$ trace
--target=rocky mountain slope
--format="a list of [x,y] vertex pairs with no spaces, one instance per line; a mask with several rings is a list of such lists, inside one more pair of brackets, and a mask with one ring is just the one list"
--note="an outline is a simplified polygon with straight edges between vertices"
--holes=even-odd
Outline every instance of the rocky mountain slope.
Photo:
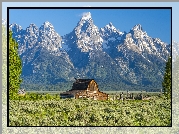
[[35,24],[31,24],[26,29],[22,29],[21,25],[15,24],[8,25],[13,32],[13,36],[19,45],[19,54],[23,63],[23,71],[22,76],[24,79],[24,83],[51,85],[62,84],[74,81],[74,77],[81,78],[94,78],[104,90],[121,90],[139,88],[161,88],[161,83],[163,79],[164,70],[167,59],[171,52],[171,45],[163,42],[158,38],[153,38],[147,35],[140,24],[135,25],[128,33],[119,31],[111,22],[102,28],[98,28],[93,22],[91,13],[86,13],[79,21],[74,29],[69,33],[64,36],[60,36],[50,22],[44,22],[39,29]]

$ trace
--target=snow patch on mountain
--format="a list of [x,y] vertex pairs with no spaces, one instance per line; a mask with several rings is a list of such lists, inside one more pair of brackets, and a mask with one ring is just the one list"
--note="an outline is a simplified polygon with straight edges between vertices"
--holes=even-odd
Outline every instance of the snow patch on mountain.
[[105,51],[112,51],[109,49],[112,49],[118,47],[116,46],[120,44],[122,37],[123,34],[125,34],[121,32],[117,29],[116,29],[114,25],[110,22],[110,23],[105,26],[104,28],[100,28],[99,33],[100,31],[100,35],[102,38],[103,39],[102,46]]
[[109,49],[111,47],[107,45],[108,41],[104,40],[103,41],[102,45],[103,49]]
[[143,31],[141,24],[138,24],[136,25],[131,29],[134,31]]
[[40,45],[45,47],[46,48],[50,51],[58,52],[62,47],[61,45],[62,39],[59,34],[55,31],[53,25],[49,22],[47,21],[43,23],[39,29],[39,35]]

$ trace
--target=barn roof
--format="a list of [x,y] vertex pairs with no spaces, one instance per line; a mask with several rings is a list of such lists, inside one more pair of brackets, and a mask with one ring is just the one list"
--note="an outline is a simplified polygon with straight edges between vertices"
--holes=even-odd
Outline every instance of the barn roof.
[[95,79],[76,79],[76,81],[74,82],[71,90],[86,90],[88,87],[89,83],[93,80]]
[[87,82],[87,83],[92,81],[93,80],[95,79],[76,79],[77,84],[79,81],[79,83],[82,82]]

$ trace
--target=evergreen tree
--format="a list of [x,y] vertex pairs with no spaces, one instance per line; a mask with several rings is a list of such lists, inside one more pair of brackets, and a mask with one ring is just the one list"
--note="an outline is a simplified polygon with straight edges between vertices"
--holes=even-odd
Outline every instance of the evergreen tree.
[[9,96],[11,100],[14,96],[16,96],[17,95],[19,87],[20,87],[20,83],[23,81],[20,79],[20,77],[22,70],[22,65],[21,60],[18,54],[18,43],[13,39],[12,35],[12,31],[9,31]]
[[166,63],[165,71],[163,83],[162,83],[164,94],[168,99],[171,99],[171,87],[172,89],[171,84],[171,57],[169,57],[167,62]]

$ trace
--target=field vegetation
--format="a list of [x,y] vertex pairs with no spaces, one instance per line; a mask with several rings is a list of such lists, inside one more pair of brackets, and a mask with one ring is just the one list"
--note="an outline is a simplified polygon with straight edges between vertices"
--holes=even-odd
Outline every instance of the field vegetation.
[[109,101],[111,100],[106,101],[102,101],[83,99],[60,99],[58,94],[52,94],[54,95],[45,94],[29,93],[24,96],[20,96],[13,99],[9,101],[10,106],[9,109],[9,125],[12,126],[171,126],[171,101],[164,97],[152,96],[151,100],[130,100],[123,101],[119,100]]

